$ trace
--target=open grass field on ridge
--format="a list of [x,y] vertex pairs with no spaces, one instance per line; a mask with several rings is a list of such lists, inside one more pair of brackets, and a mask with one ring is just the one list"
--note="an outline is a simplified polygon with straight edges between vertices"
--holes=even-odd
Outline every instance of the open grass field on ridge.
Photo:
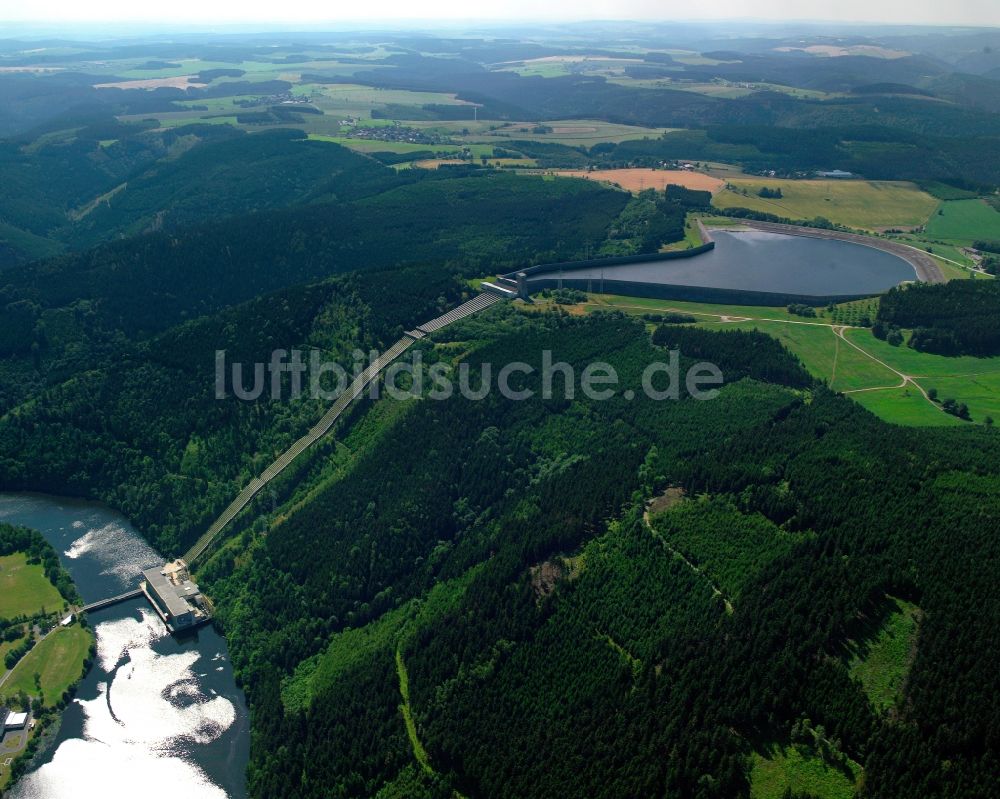
[[[898,181],[830,180],[796,180],[750,177],[733,177],[726,182],[730,185],[713,196],[713,204],[719,208],[746,208],[787,218],[811,220],[821,216],[835,223],[864,230],[883,230],[887,228],[913,228],[925,224],[937,206],[938,201],[912,183]],[[758,195],[765,188],[773,191],[780,189],[782,198],[768,198]]]
[[[978,358],[970,356],[950,357],[920,352],[903,345],[895,347],[875,337],[867,327],[846,327],[840,337],[835,329],[850,323],[851,305],[868,308],[865,301],[837,306],[832,313],[822,308],[816,318],[804,318],[791,313],[784,307],[743,306],[590,294],[584,304],[563,307],[575,314],[614,308],[637,316],[675,311],[692,315],[700,326],[716,330],[735,329],[758,329],[778,339],[799,358],[811,374],[834,390],[845,392],[850,398],[888,422],[914,426],[956,426],[970,424],[942,411],[939,404],[930,401],[923,393],[935,388],[941,400],[949,398],[968,405],[974,423],[984,423],[987,417],[1000,421],[1000,357]],[[905,385],[902,375],[912,378]],[[538,307],[548,307],[543,300]]]
[[942,201],[927,223],[926,232],[929,237],[950,243],[967,246],[977,239],[1000,239],[1000,212],[980,198]]

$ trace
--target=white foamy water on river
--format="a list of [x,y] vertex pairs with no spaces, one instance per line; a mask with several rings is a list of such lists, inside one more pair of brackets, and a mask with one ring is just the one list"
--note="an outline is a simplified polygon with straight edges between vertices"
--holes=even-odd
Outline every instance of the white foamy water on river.
[[[181,639],[169,635],[159,617],[140,599],[90,614],[97,647],[95,662],[63,715],[62,728],[35,770],[23,777],[9,795],[15,799],[148,799],[241,799],[246,796],[244,775],[249,742],[247,712],[241,691],[236,688],[224,641],[210,626]],[[118,593],[137,584],[140,569],[163,561],[122,517],[98,505],[36,495],[0,494],[0,521],[35,527],[53,544],[86,602]]]

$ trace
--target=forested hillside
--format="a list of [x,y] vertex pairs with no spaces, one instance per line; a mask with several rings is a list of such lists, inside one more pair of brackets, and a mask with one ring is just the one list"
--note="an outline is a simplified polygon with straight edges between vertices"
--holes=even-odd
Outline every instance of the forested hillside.
[[880,301],[875,332],[884,336],[892,328],[913,329],[909,344],[918,350],[945,355],[965,355],[988,356],[1000,353],[1000,285],[991,280],[977,281],[954,281],[941,285],[917,285],[890,290]]
[[[943,430],[915,434],[889,426],[822,388],[792,389],[808,379],[761,335],[686,331],[656,338],[702,359],[715,351],[730,381],[716,401],[566,400],[419,402],[373,418],[345,441],[352,454],[333,469],[313,469],[310,483],[217,555],[204,569],[256,713],[250,786],[259,796],[608,796],[666,794],[705,797],[747,795],[751,754],[788,740],[804,719],[823,737],[806,756],[834,764],[850,761],[864,765],[866,796],[991,796],[997,774],[987,731],[999,723],[995,656],[986,645],[1000,612],[989,588],[1000,556],[994,539],[1000,439],[989,433]],[[529,322],[475,320],[448,335],[468,345],[492,330],[496,339],[469,356],[473,364],[517,357],[531,362],[543,345],[573,364],[597,355],[617,366],[626,386],[657,352],[637,324],[615,317],[580,320],[552,317]],[[902,703],[881,714],[848,674],[848,648],[883,617],[887,593],[919,603],[925,619]],[[681,501],[643,521],[644,502],[672,484],[683,489]],[[755,357],[774,371],[760,376]],[[303,774],[293,789],[284,775]]]
[[[271,292],[352,271],[383,274],[369,293],[375,303],[407,302],[410,291],[420,293],[445,276],[472,275],[491,269],[503,272],[523,264],[571,259],[602,243],[628,199],[624,194],[584,181],[547,181],[498,173],[456,178],[424,172],[423,178],[353,202],[327,202],[185,227],[178,231],[153,233],[9,270],[0,285],[0,373],[10,377],[0,384],[0,413],[43,386],[59,383],[78,371],[115,359],[119,350],[188,319],[210,314]],[[423,278],[416,272],[386,272],[408,266],[429,267],[427,287],[416,286]],[[341,176],[351,186],[351,173]]]

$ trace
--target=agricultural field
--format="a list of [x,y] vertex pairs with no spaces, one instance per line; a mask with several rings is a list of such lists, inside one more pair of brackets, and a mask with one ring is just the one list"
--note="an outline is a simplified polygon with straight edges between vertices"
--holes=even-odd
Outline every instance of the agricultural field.
[[751,783],[751,799],[784,799],[789,789],[822,799],[854,799],[861,770],[851,760],[843,767],[832,765],[808,748],[793,746],[772,745],[764,754],[754,752],[750,777]]
[[[937,200],[911,183],[898,181],[824,180],[797,180],[739,177],[728,180],[729,186],[715,195],[713,205],[724,209],[740,207],[794,219],[812,219],[823,217],[835,223],[859,229],[878,231],[890,228],[913,228],[925,224],[937,205]],[[762,188],[781,189],[782,198],[764,198],[757,194]]]
[[[436,158],[419,160],[398,165],[400,168],[411,166],[416,168],[435,169],[441,166],[469,164],[469,161],[456,158]],[[532,168],[536,166],[536,160],[527,158],[490,158],[486,156],[488,165],[511,168]],[[482,162],[477,160],[472,163],[478,164]]]
[[668,184],[679,185],[692,189],[716,192],[723,186],[723,181],[702,173],[682,170],[662,170],[646,168],[630,168],[632,169],[580,170],[557,171],[555,174],[565,177],[575,177],[611,183],[631,192],[638,192],[644,189],[663,190]]
[[581,55],[557,55],[500,64],[497,70],[514,72],[522,76],[557,77],[575,74],[590,75],[608,75],[621,74],[625,67],[643,64],[641,58],[630,58],[624,55],[620,58],[579,54]]
[[422,92],[379,88],[355,84],[321,84],[303,83],[294,87],[292,93],[296,95],[306,97],[317,106],[332,113],[369,115],[372,109],[393,105],[420,107],[426,104],[468,106],[471,121],[473,104],[456,99],[455,94],[434,92]]
[[64,600],[46,576],[40,564],[28,564],[26,555],[22,553],[15,553],[10,555],[0,557],[0,617],[11,619],[20,616],[31,616],[44,610],[54,613],[63,607]]
[[978,199],[944,200],[927,222],[926,233],[928,237],[954,244],[967,246],[977,239],[1000,239],[1000,212],[983,200]]
[[848,665],[852,677],[859,681],[875,708],[882,711],[898,706],[907,675],[914,655],[921,613],[919,607],[912,603],[893,597],[887,597],[889,611],[869,640],[854,641],[849,644],[850,656]]
[[[23,691],[30,696],[38,696],[40,684],[45,707],[55,706],[66,690],[80,678],[91,645],[92,635],[89,629],[75,623],[67,627],[59,627],[38,643],[18,662],[2,690],[7,694],[16,694]],[[35,674],[39,679],[36,684]]]
[[314,140],[336,143],[360,153],[387,152],[402,154],[414,153],[431,151],[444,154],[459,153],[464,149],[460,145],[446,144],[433,145],[364,139],[356,139],[343,136],[333,136],[310,133],[308,137]]
[[609,82],[632,88],[661,89],[690,92],[716,98],[731,99],[747,97],[760,92],[776,92],[800,99],[823,99],[836,96],[832,93],[763,82],[759,83],[735,82],[726,80],[706,81],[697,81],[689,79],[659,78],[634,78],[616,75],[608,78]]
[[491,129],[464,137],[470,142],[483,142],[504,139],[557,143],[572,146],[590,147],[603,142],[619,143],[625,141],[646,138],[656,138],[671,130],[666,128],[652,128],[639,126],[618,124],[597,120],[580,119],[548,121],[543,124],[550,132],[541,133],[535,132],[538,123],[526,122],[515,122],[498,125],[492,122]]

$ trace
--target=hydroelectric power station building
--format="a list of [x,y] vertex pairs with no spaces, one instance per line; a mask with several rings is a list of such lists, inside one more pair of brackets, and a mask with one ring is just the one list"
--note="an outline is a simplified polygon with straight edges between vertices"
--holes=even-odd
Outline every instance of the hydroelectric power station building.
[[197,584],[191,581],[187,564],[179,559],[170,563],[142,571],[144,579],[141,585],[142,590],[171,633],[194,627],[209,620],[210,616],[204,599]]

